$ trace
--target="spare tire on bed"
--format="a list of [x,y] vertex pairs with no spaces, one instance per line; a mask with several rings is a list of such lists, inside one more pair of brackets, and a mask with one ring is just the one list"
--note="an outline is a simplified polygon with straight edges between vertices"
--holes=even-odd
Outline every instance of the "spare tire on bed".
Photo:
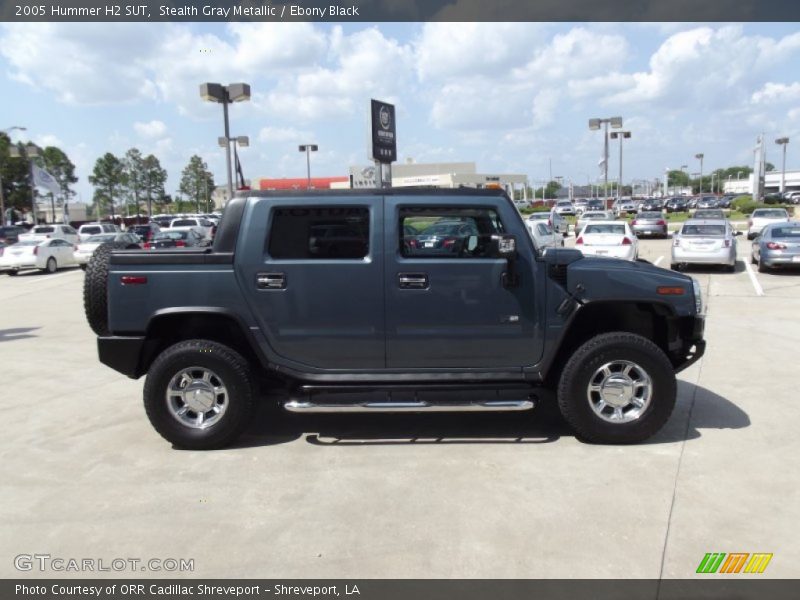
[[129,244],[122,242],[107,242],[97,248],[90,259],[85,272],[84,287],[84,307],[87,320],[92,330],[99,336],[109,335],[108,322],[107,287],[110,254],[113,250],[129,248]]

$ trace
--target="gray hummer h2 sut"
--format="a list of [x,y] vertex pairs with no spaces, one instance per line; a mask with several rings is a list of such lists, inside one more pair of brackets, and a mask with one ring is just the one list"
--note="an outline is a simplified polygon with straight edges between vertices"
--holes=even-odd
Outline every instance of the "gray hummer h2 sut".
[[532,408],[537,399],[556,396],[562,415],[583,440],[601,443],[634,443],[654,435],[668,419],[676,401],[676,373],[702,357],[704,318],[700,289],[694,279],[647,263],[584,257],[575,249],[537,250],[510,198],[494,190],[415,190],[391,189],[287,193],[251,192],[228,203],[211,249],[151,251],[100,248],[87,268],[84,292],[87,317],[97,335],[100,361],[133,379],[146,375],[143,404],[154,428],[175,446],[194,449],[218,448],[234,441],[248,423],[258,397],[278,398],[285,411],[301,412],[519,411]]

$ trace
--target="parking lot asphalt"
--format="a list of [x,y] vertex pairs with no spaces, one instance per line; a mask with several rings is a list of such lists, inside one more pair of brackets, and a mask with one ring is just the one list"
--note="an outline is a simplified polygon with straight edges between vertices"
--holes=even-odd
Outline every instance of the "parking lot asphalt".
[[[82,271],[0,277],[0,355],[4,369],[5,424],[0,442],[0,475],[3,499],[0,574],[4,577],[82,577],[85,573],[22,573],[13,568],[15,555],[41,553],[64,558],[194,558],[194,577],[655,578],[690,578],[707,552],[766,552],[775,555],[762,577],[797,577],[800,560],[800,485],[796,356],[800,330],[800,273],[759,274],[746,268],[750,244],[739,237],[739,262],[733,275],[712,269],[691,269],[702,285],[708,305],[707,355],[680,376],[678,405],[668,425],[648,443],[634,446],[593,446],[577,441],[547,402],[531,413],[497,415],[301,416],[262,410],[238,447],[212,452],[175,451],[152,430],[142,408],[142,380],[132,381],[98,363],[94,337],[82,315]],[[639,255],[668,268],[670,240],[642,240]],[[94,573],[94,576],[176,576],[180,573]]]

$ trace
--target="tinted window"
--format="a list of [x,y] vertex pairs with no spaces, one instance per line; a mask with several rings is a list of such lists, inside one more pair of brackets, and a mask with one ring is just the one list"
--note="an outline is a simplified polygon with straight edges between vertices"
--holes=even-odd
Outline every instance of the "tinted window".
[[626,233],[624,224],[588,224],[583,233],[586,234],[608,234],[623,235]]
[[82,234],[91,235],[98,234],[102,231],[100,226],[85,226],[81,228],[81,230]]
[[184,219],[182,220],[176,220],[172,222],[171,227],[177,227],[196,226],[198,225],[197,221],[193,219]]
[[361,259],[368,255],[369,247],[369,209],[364,207],[340,206],[317,206],[313,207],[279,207],[274,209],[267,250],[270,256],[277,259]]
[[751,216],[755,217],[776,218],[784,218],[788,217],[788,213],[784,210],[780,209],[756,209]]
[[37,234],[42,234],[51,233],[55,232],[53,227],[38,226],[33,228],[32,233]]
[[723,225],[703,225],[687,224],[683,226],[682,235],[704,236],[715,237],[724,237],[726,227]]
[[186,239],[188,233],[191,233],[191,231],[167,231],[165,232],[160,232],[154,236],[153,240],[168,240],[166,239],[177,240]]
[[405,207],[400,210],[400,231],[405,233],[407,225],[413,227],[418,233],[414,235],[402,234],[400,241],[400,251],[403,257],[418,258],[473,258],[486,256],[492,234],[503,233],[503,226],[495,210],[487,208],[455,207],[430,208],[426,207]]
[[771,234],[773,238],[800,238],[800,227],[794,226],[796,227],[776,227],[771,229]]
[[109,241],[113,241],[115,237],[115,234],[100,234],[98,235],[93,235],[87,239],[87,243],[101,243]]

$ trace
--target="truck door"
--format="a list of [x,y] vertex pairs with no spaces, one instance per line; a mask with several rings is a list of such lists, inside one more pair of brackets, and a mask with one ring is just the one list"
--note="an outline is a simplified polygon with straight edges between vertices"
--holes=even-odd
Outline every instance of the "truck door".
[[289,198],[267,197],[252,203],[250,216],[245,215],[246,231],[244,240],[237,250],[237,274],[259,325],[270,347],[285,365],[302,370],[326,369],[361,370],[385,367],[385,344],[382,234],[383,208],[382,196],[337,196]]
[[506,224],[519,219],[512,204],[489,197],[485,205],[475,204],[479,198],[452,196],[389,196],[385,200],[386,322],[387,333],[386,352],[388,368],[507,368],[515,370],[535,363],[541,358],[543,333],[539,327],[533,247],[523,226],[517,234],[519,285],[505,288],[501,277],[508,267],[507,260],[485,257],[487,237],[494,233],[509,233]]

